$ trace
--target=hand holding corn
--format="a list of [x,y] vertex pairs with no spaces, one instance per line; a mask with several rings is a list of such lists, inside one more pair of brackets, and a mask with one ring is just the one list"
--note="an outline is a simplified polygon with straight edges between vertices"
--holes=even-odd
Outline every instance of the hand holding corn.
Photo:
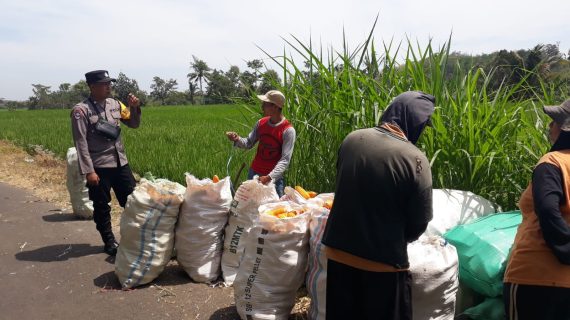
[[127,104],[129,107],[130,108],[136,108],[140,106],[140,101],[134,94],[130,93],[129,93],[127,97]]

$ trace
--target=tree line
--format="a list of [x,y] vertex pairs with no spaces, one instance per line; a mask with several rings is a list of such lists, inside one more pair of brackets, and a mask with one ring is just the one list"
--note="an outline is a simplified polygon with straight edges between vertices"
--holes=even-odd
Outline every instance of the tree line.
[[[480,69],[488,75],[488,89],[497,90],[501,87],[510,86],[525,82],[525,88],[521,88],[514,96],[523,96],[527,98],[535,92],[542,92],[546,90],[558,98],[563,99],[569,96],[570,78],[570,51],[566,54],[562,53],[558,44],[539,44],[530,49],[523,49],[514,51],[502,50],[493,53],[473,56],[463,54],[459,52],[453,52],[448,56],[447,67],[448,72],[458,67],[462,70],[469,70]],[[451,77],[452,72],[446,74]]]
[[[138,82],[120,72],[114,85],[115,97],[124,102],[128,93],[132,92],[139,96],[145,105],[225,104],[252,99],[255,94],[260,94],[283,85],[278,72],[265,66],[261,59],[246,61],[247,69],[242,72],[238,66],[230,66],[228,70],[210,68],[204,60],[193,56],[187,76],[187,90],[179,90],[179,85],[176,79],[163,79],[157,76],[153,77],[149,93],[139,88]],[[446,67],[444,71],[447,79],[459,74],[454,71],[470,72],[478,70],[489,74],[487,88],[494,90],[523,82],[527,83],[526,90],[521,90],[520,95],[529,95],[533,92],[547,90],[563,99],[569,95],[570,79],[570,51],[567,55],[560,51],[559,44],[539,44],[530,49],[511,50],[502,50],[488,54],[471,55],[453,51],[447,55]],[[64,83],[59,85],[58,90],[52,90],[50,86],[39,84],[32,84],[33,95],[26,101],[6,101],[0,98],[0,107],[12,109],[20,108],[39,109],[69,108],[89,96],[89,89],[85,81],[81,80],[75,84]],[[374,65],[370,62],[364,64],[370,76],[382,80],[381,73],[387,71],[384,66]],[[312,81],[319,81],[319,75],[316,73],[306,78]],[[306,75],[311,73],[310,64],[306,63]]]
[[[114,97],[122,101],[126,101],[127,94],[131,92],[138,96],[144,105],[156,105],[223,104],[252,99],[255,94],[259,94],[275,88],[282,81],[275,70],[266,68],[261,59],[255,59],[247,62],[247,70],[241,71],[238,66],[231,66],[227,71],[210,68],[205,61],[194,56],[190,64],[190,71],[187,75],[189,89],[180,91],[178,81],[174,79],[164,79],[157,76],[153,77],[149,92],[140,89],[138,82],[121,72],[113,84]],[[81,80],[74,84],[64,83],[59,85],[58,89],[54,90],[49,86],[41,84],[32,84],[32,96],[25,101],[6,101],[0,98],[0,108],[16,109],[25,108],[33,110],[38,109],[59,109],[70,108],[89,96],[89,89],[85,80]]]

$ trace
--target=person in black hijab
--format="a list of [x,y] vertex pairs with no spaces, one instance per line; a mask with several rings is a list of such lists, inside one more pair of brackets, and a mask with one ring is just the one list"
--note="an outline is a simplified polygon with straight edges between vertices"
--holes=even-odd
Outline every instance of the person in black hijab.
[[552,119],[550,123],[548,137],[552,147],[538,162],[532,173],[532,181],[522,194],[518,204],[523,217],[522,223],[519,225],[505,274],[503,292],[506,315],[508,319],[542,319],[547,320],[570,319],[570,176],[570,99],[559,106],[544,106],[544,112]]
[[432,177],[428,159],[415,145],[430,120],[435,108],[435,97],[422,92],[411,91],[399,94],[385,110],[377,127],[353,131],[345,138],[338,151],[336,186],[334,203],[330,213],[322,241],[325,246],[328,260],[326,310],[326,319],[412,319],[411,280],[406,244],[417,239],[425,230],[432,217]]

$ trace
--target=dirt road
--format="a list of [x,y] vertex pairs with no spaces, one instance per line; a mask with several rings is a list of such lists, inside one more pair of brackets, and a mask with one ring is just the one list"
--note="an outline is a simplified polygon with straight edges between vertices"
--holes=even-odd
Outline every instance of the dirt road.
[[99,237],[92,221],[81,221],[52,204],[41,200],[24,190],[0,182],[0,290],[2,294],[0,301],[0,319],[180,319],[239,319],[233,304],[233,290],[229,288],[212,288],[204,284],[193,283],[175,261],[171,261],[160,277],[149,285],[130,291],[122,291],[114,272],[113,260],[103,252]]
[[[0,141],[0,319],[133,319],[240,319],[233,304],[233,288],[211,288],[207,285],[193,283],[176,261],[171,261],[161,276],[149,285],[129,291],[121,291],[114,270],[113,261],[103,253],[100,238],[93,222],[77,220],[72,214],[66,184],[66,165],[64,160],[55,157],[38,146],[28,146],[27,151],[7,141]],[[307,320],[307,311],[310,301],[305,292],[300,291],[290,319]],[[113,221],[115,233],[119,235],[120,206],[113,200]]]

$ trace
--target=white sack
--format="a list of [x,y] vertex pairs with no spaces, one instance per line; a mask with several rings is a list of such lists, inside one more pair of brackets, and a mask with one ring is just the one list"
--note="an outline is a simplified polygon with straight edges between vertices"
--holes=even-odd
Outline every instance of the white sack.
[[177,260],[192,279],[197,282],[211,282],[216,280],[221,272],[221,262],[223,243],[223,230],[228,220],[228,214],[232,198],[230,187],[230,177],[225,178],[216,183],[209,179],[200,180],[190,174],[186,174],[187,187],[175,231],[175,245],[177,252]]
[[[326,292],[327,270],[327,259],[324,246],[321,242],[328,218],[330,210],[322,207],[311,209],[310,214],[309,232],[310,236],[309,245],[309,252],[308,269],[306,277],[306,286],[311,302],[308,314],[310,320],[326,320]],[[334,193],[328,193],[324,194],[319,194],[315,199],[319,199],[324,204],[325,201],[334,199]]]
[[182,185],[167,180],[159,179],[153,182],[143,179],[128,198],[125,209],[121,218],[120,227],[121,241],[118,250],[115,263],[115,271],[123,289],[130,288],[148,283],[158,277],[170,259],[174,245],[174,230],[185,189]]
[[222,256],[222,271],[224,280],[227,285],[231,285],[234,281],[241,259],[243,253],[244,241],[248,234],[258,214],[258,210],[259,206],[265,203],[277,201],[279,198],[275,190],[275,186],[272,182],[267,185],[262,184],[256,179],[251,179],[243,182],[238,189],[231,204],[230,209],[229,221],[224,231],[224,246]]
[[75,147],[73,147],[68,149],[66,157],[67,163],[66,169],[67,177],[66,184],[70,196],[70,200],[74,214],[83,219],[91,219],[93,216],[93,204],[91,200],[89,200],[88,188],[86,186],[86,177],[80,173],[77,151]]
[[412,295],[413,319],[438,320],[454,320],[456,296],[459,285],[459,271],[458,256],[455,247],[448,243],[443,238],[436,236],[430,237],[422,236],[420,239],[408,245],[408,254],[410,266],[410,272],[412,276]]
[[296,210],[301,208],[290,202],[279,202],[262,205],[259,209],[259,217],[246,240],[244,256],[235,279],[234,288],[234,295],[238,312],[242,319],[287,319],[295,303],[296,292],[303,283],[306,270],[308,254],[308,217],[306,213],[294,217],[281,219],[262,213],[280,206],[284,206]]
[[449,189],[433,189],[433,218],[429,223],[424,235],[429,236],[441,236],[446,232],[458,225],[464,224],[491,213],[497,212],[497,208],[488,200],[473,193],[468,191],[455,190]]

